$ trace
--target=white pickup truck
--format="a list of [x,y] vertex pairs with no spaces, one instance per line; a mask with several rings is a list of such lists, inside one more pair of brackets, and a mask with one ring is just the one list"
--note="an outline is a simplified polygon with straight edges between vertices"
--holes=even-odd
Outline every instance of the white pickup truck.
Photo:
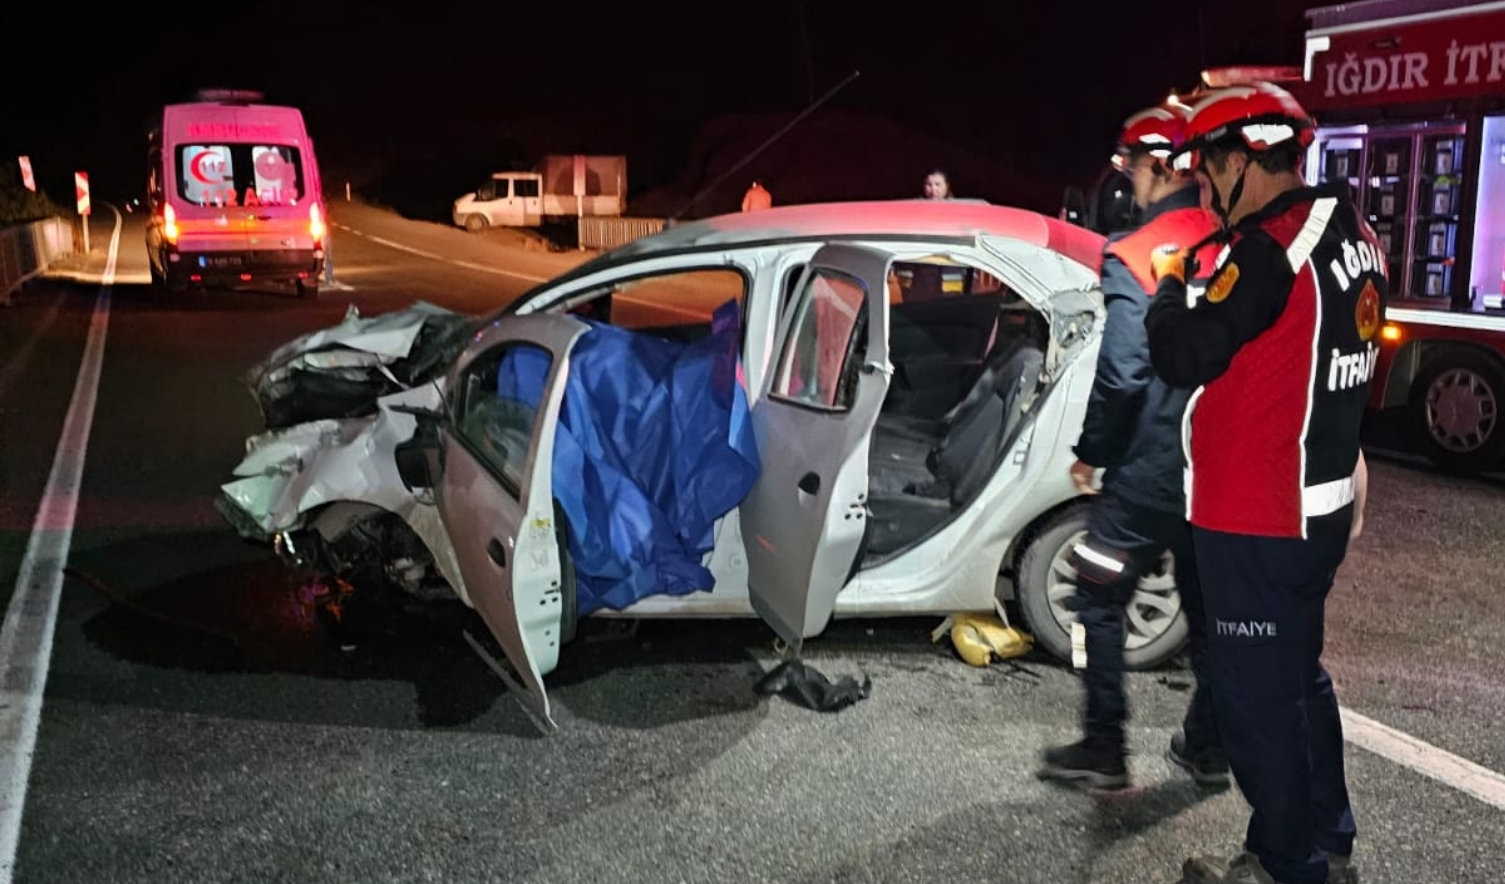
[[626,156],[549,155],[543,158],[532,171],[495,172],[473,192],[462,196],[453,203],[452,219],[455,225],[480,233],[490,227],[535,227],[552,218],[577,218],[591,216],[621,216],[626,208]]

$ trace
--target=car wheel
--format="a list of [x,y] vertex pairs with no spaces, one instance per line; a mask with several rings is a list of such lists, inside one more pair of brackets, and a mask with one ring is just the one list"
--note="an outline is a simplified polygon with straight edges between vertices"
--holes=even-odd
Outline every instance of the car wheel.
[[466,216],[465,221],[465,226],[466,230],[472,233],[482,233],[487,229],[488,223],[484,216],[477,214],[471,214]]
[[298,297],[305,300],[317,300],[319,292],[319,281],[316,279],[298,279],[296,282],[296,289]]
[[[1064,662],[1072,657],[1070,630],[1076,616],[1070,607],[1075,590],[1076,573],[1070,561],[1071,550],[1086,536],[1088,506],[1080,503],[1057,514],[1036,534],[1019,563],[1017,591],[1021,612],[1037,644]],[[1144,575],[1126,609],[1125,667],[1131,670],[1156,668],[1178,655],[1187,638],[1187,623],[1174,582],[1173,557],[1167,552],[1156,572]]]
[[1460,348],[1447,348],[1436,353],[1424,363],[1411,388],[1408,405],[1409,423],[1425,455],[1438,466],[1446,470],[1463,473],[1483,472],[1498,463],[1505,448],[1505,433],[1499,424],[1499,404],[1505,393],[1505,369],[1494,359],[1479,352]]

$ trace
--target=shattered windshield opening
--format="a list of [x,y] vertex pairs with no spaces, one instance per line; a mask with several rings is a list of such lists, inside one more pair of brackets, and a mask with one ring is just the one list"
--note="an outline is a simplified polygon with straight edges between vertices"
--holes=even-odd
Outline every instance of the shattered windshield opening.
[[178,146],[177,189],[181,199],[202,206],[296,206],[305,192],[304,170],[300,150],[292,145],[236,144],[188,144]]

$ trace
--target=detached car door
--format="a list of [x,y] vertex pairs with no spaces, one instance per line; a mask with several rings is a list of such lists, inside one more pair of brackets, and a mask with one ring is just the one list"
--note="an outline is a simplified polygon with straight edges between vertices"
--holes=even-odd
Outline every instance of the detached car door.
[[497,641],[521,682],[512,684],[524,706],[546,730],[554,727],[542,678],[556,667],[562,640],[573,631],[576,603],[565,580],[552,491],[552,452],[571,348],[587,326],[566,315],[536,314],[504,317],[477,335],[453,370],[440,442],[442,478],[438,484],[438,506],[471,602]]
[[845,244],[823,246],[812,258],[780,323],[765,393],[750,410],[762,462],[760,476],[739,510],[749,570],[751,607],[795,650],[827,626],[838,594],[854,571],[867,523],[868,457],[870,436],[889,387],[887,276],[892,256],[879,250]]

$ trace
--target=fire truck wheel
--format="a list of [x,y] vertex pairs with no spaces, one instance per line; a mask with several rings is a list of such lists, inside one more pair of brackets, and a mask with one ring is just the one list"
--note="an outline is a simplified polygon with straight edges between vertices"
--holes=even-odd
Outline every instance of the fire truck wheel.
[[1505,427],[1501,427],[1499,408],[1505,397],[1505,367],[1496,359],[1472,349],[1447,348],[1436,352],[1424,362],[1411,388],[1408,407],[1411,428],[1423,453],[1440,468],[1456,473],[1475,473],[1487,470],[1499,463],[1505,448]]

